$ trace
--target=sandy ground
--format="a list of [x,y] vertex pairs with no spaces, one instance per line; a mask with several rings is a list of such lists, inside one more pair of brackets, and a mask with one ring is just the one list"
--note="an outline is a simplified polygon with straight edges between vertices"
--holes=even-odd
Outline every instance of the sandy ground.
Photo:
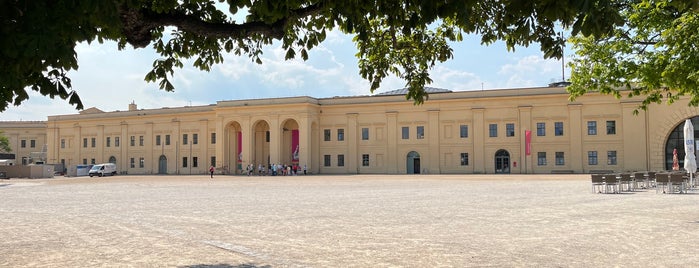
[[699,191],[682,194],[658,194],[653,189],[621,194],[591,194],[589,175],[381,175],[266,177],[216,176],[213,180],[204,175],[194,176],[120,176],[104,178],[60,178],[36,180],[0,180],[0,267],[697,267],[699,263]]

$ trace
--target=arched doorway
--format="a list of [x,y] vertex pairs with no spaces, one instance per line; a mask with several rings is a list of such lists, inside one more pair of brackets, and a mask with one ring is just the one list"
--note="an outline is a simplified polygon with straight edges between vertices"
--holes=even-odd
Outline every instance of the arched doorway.
[[231,174],[238,174],[238,171],[242,169],[242,153],[243,149],[242,142],[242,128],[238,122],[231,122],[226,125],[224,143],[224,159],[222,162],[224,172]]
[[281,160],[283,164],[298,164],[299,162],[299,126],[296,120],[289,119],[282,124],[281,146],[282,152]]
[[[685,155],[684,144],[684,125],[685,121],[683,120],[677,124],[670,134],[665,144],[665,151],[664,155],[665,157],[664,166],[666,170],[672,170],[673,162],[673,150],[677,149],[679,164],[681,169],[684,165],[684,159]],[[699,116],[696,116],[690,119],[694,127],[694,139],[696,145],[697,135],[698,130],[696,126],[699,126]],[[695,146],[695,150],[697,149]],[[696,156],[696,150],[695,153]]]
[[165,155],[161,155],[159,158],[158,165],[158,174],[167,174],[167,159]]
[[407,154],[406,161],[406,166],[407,174],[420,174],[420,154],[414,151],[412,151]]
[[115,156],[110,156],[109,160],[108,161],[109,163],[116,164],[116,160],[117,161]]
[[499,149],[495,154],[495,173],[503,174],[507,174],[510,173],[510,157],[509,152],[503,149]]
[[262,120],[255,123],[253,127],[254,132],[252,137],[253,139],[252,158],[249,163],[245,164],[253,163],[256,168],[260,164],[265,164],[269,163],[270,155],[270,126],[266,121]]

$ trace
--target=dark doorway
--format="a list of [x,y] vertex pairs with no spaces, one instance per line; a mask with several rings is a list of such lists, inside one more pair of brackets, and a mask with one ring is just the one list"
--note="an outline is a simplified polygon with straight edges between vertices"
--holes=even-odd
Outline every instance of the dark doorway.
[[508,151],[501,149],[502,150],[498,150],[495,154],[495,173],[504,174],[509,174],[510,172],[510,156]]
[[407,154],[407,158],[406,165],[407,174],[420,174],[420,154],[414,151],[412,151]]

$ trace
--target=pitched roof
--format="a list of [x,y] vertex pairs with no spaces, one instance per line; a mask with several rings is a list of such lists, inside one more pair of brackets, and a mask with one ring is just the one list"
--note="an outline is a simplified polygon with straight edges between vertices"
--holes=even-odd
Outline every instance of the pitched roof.
[[[409,89],[407,88],[401,88],[403,89],[398,89],[390,91],[380,93],[376,94],[376,96],[397,95],[405,95],[407,94]],[[448,93],[452,92],[451,90],[429,87],[424,87],[425,92],[429,94],[434,93]]]

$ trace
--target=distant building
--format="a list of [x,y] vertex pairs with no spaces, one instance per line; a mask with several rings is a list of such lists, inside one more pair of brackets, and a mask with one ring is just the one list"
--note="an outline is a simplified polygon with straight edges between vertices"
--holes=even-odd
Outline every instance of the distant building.
[[[315,174],[342,174],[365,173],[392,174],[432,173],[451,174],[492,173],[585,173],[603,171],[665,170],[672,166],[672,149],[677,148],[683,161],[682,127],[685,119],[690,118],[699,126],[699,109],[687,106],[686,98],[670,106],[665,104],[653,105],[636,115],[631,112],[641,103],[638,99],[616,99],[611,96],[590,93],[570,103],[564,87],[548,87],[455,92],[431,88],[429,100],[419,107],[407,100],[401,90],[372,96],[320,98],[300,97],[221,101],[210,105],[152,109],[139,109],[132,102],[127,111],[104,112],[93,107],[75,115],[50,115],[47,122],[0,122],[0,127],[10,138],[19,158],[30,154],[29,141],[47,145],[46,163],[63,163],[67,166],[108,162],[116,163],[119,173],[138,174],[204,174],[212,164],[220,171],[239,174],[245,166],[271,163],[307,165],[309,171]],[[25,147],[18,147],[23,139]]]

